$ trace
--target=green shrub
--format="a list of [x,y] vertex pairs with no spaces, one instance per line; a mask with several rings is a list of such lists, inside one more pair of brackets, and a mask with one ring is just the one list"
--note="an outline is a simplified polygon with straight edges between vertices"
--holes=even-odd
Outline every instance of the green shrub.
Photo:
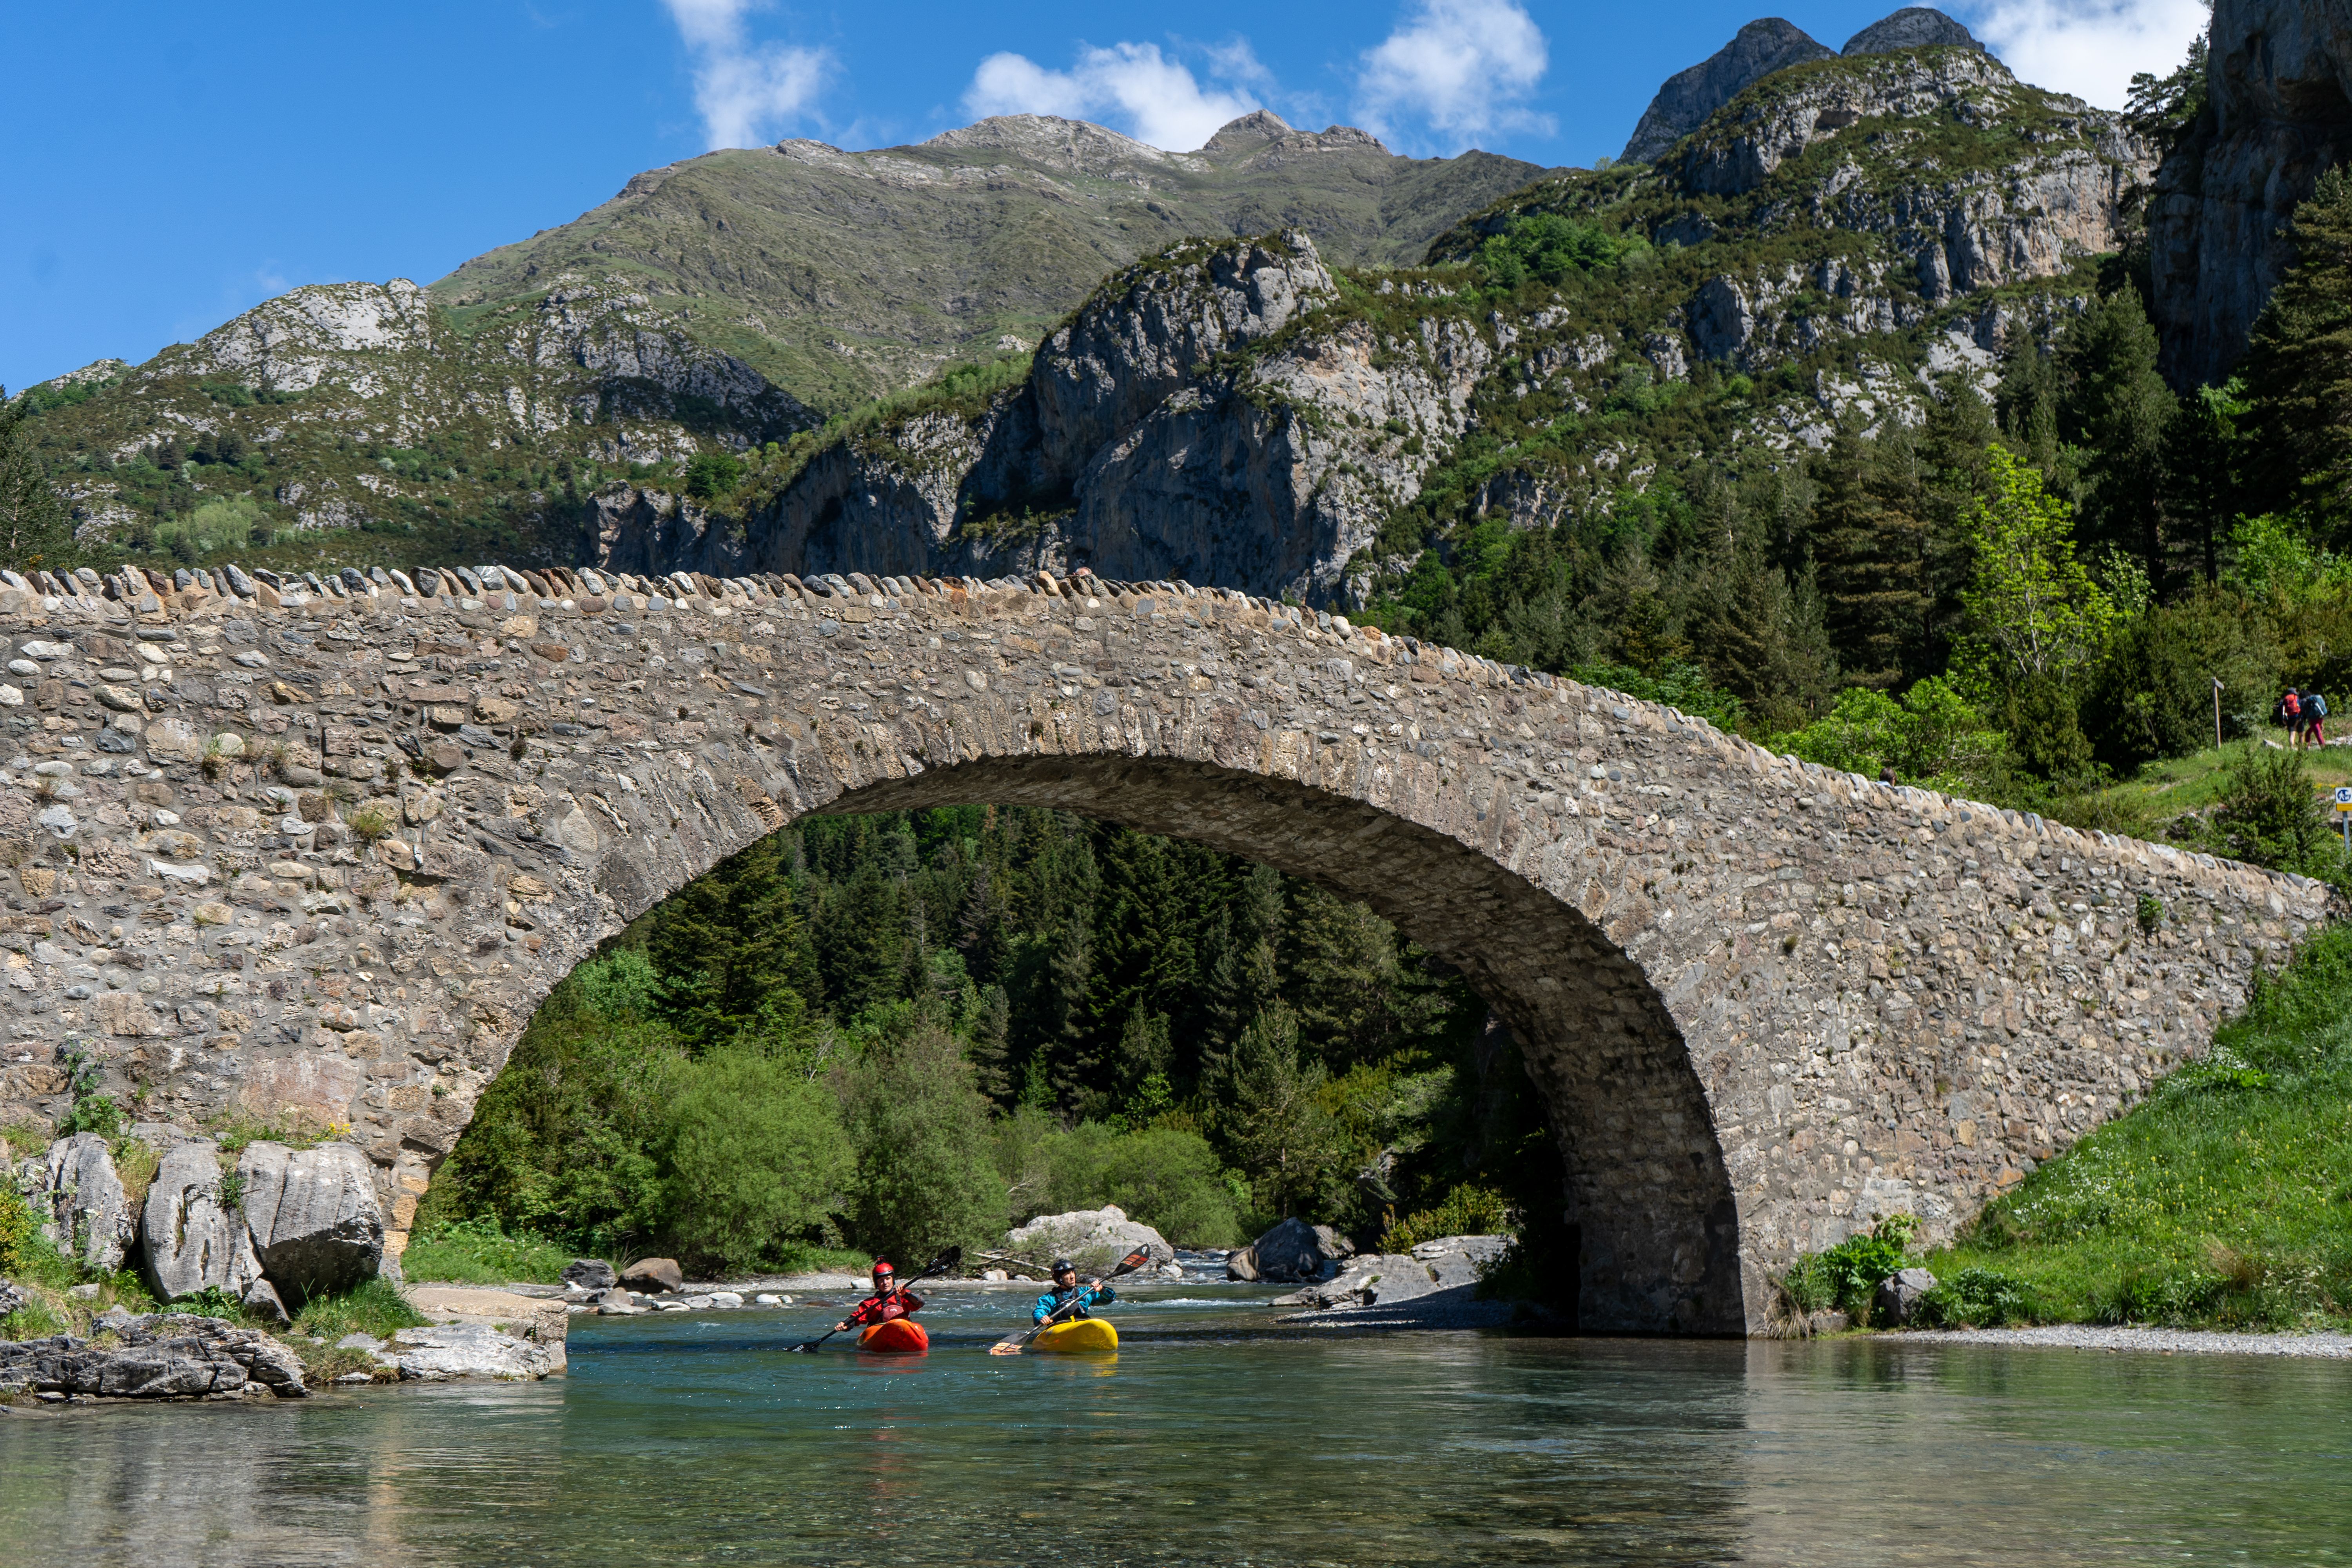
[[1195,1131],[1159,1125],[1130,1131],[1092,1121],[1065,1131],[1033,1106],[1023,1106],[998,1123],[995,1132],[999,1166],[1014,1195],[1009,1219],[1017,1224],[1037,1215],[1113,1205],[1181,1247],[1231,1247],[1243,1239],[1234,1191],[1209,1144]]
[[0,1181],[0,1278],[13,1277],[19,1268],[26,1266],[32,1248],[50,1250],[39,1236],[37,1216],[11,1185]]
[[317,1296],[305,1302],[294,1316],[293,1331],[331,1342],[346,1335],[360,1331],[384,1340],[401,1329],[425,1326],[429,1321],[419,1314],[387,1279],[373,1277],[345,1291]]
[[556,1242],[530,1232],[507,1233],[495,1215],[465,1220],[444,1220],[416,1232],[401,1258],[404,1275],[413,1280],[482,1284],[516,1282],[555,1283],[574,1254]]
[[1931,1326],[1996,1327],[2034,1320],[2039,1314],[2030,1290],[2023,1284],[1998,1271],[1981,1267],[1969,1267],[1942,1280],[1924,1297],[1917,1309],[1919,1321]]
[[1502,1194],[1469,1183],[1455,1185],[1439,1205],[1414,1213],[1391,1225],[1380,1244],[1383,1252],[1402,1253],[1422,1243],[1450,1236],[1516,1234],[1517,1217]]
[[856,1157],[850,1208],[856,1244],[914,1268],[950,1244],[973,1251],[992,1245],[1003,1228],[1007,1211],[1007,1185],[993,1163],[988,1103],[975,1088],[973,1069],[955,1040],[934,1024],[918,1021],[902,1039],[877,1042],[864,1060],[844,1073],[840,1087]]
[[1877,1285],[1890,1275],[1911,1265],[1907,1248],[1919,1226],[1915,1216],[1898,1214],[1882,1218],[1871,1231],[1856,1233],[1826,1251],[1801,1258],[1782,1279],[1782,1289],[1801,1310],[1810,1313],[1833,1307],[1845,1311],[1857,1327],[1867,1322]]
[[668,1157],[669,1226],[683,1257],[706,1268],[730,1274],[764,1262],[794,1263],[793,1252],[816,1243],[853,1164],[835,1098],[788,1061],[730,1051],[698,1064],[677,1106]]

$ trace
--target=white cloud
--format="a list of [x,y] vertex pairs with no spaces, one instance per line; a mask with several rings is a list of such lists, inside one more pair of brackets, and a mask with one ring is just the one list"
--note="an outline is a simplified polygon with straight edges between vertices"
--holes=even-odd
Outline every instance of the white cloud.
[[1004,51],[983,59],[962,100],[966,110],[976,116],[1030,113],[1111,121],[1134,138],[1167,151],[1200,148],[1221,125],[1258,107],[1258,99],[1235,80],[1265,79],[1265,73],[1245,44],[1238,41],[1212,53],[1219,73],[1230,79],[1222,86],[1204,86],[1182,62],[1163,56],[1157,45],[1127,43],[1084,49],[1069,72],[1044,68],[1022,55]]
[[663,0],[695,60],[695,101],[705,123],[707,145],[713,149],[757,144],[807,112],[835,62],[829,50],[781,44],[751,45],[743,18],[758,0]]
[[1506,131],[1549,131],[1550,120],[1526,110],[1521,102],[1548,68],[1548,41],[1517,0],[1419,0],[1414,9],[1381,45],[1364,54],[1356,84],[1358,114],[1366,127],[1391,140],[1413,141],[1412,121],[1425,127],[1432,139],[1457,151],[1482,136]]
[[2129,77],[2137,71],[2163,76],[2180,65],[2193,38],[2210,25],[2210,11],[2203,0],[1979,0],[1967,8],[1975,31],[2021,79],[2045,89],[2074,94],[2103,107],[2121,108],[2127,95]]

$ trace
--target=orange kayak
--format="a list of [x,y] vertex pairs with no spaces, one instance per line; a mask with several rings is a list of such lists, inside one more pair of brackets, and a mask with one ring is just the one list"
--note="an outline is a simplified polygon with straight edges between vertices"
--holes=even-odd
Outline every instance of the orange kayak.
[[879,1353],[920,1353],[929,1349],[928,1332],[910,1318],[899,1318],[887,1321],[865,1330],[858,1342],[859,1350]]

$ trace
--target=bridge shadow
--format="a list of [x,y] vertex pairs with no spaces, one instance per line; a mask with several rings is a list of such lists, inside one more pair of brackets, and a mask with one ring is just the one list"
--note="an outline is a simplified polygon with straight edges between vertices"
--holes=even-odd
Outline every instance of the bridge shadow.
[[982,758],[854,788],[825,803],[827,813],[877,812],[980,804],[1053,807],[1204,845],[1269,866],[1370,907],[1426,950],[1455,966],[1520,1041],[1528,1075],[1543,1098],[1567,1173],[1563,1218],[1579,1239],[1577,1321],[1587,1331],[1738,1335],[1747,1332],[1737,1207],[1703,1089],[1680,1032],[1645,974],[1577,910],[1499,863],[1487,851],[1360,802],[1286,781],[1198,763],[1155,758],[1033,755]]

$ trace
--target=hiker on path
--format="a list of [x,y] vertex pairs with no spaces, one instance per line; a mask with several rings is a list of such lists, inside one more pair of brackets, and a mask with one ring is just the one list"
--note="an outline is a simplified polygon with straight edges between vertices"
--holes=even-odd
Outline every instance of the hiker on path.
[[2300,707],[2304,722],[2305,744],[2323,748],[2326,743],[2322,728],[2329,709],[2324,697],[2315,689],[2306,689],[2300,693]]
[[2277,712],[2278,719],[2288,733],[2290,748],[2299,748],[2302,742],[2303,717],[2299,692],[2290,686],[2281,699]]

